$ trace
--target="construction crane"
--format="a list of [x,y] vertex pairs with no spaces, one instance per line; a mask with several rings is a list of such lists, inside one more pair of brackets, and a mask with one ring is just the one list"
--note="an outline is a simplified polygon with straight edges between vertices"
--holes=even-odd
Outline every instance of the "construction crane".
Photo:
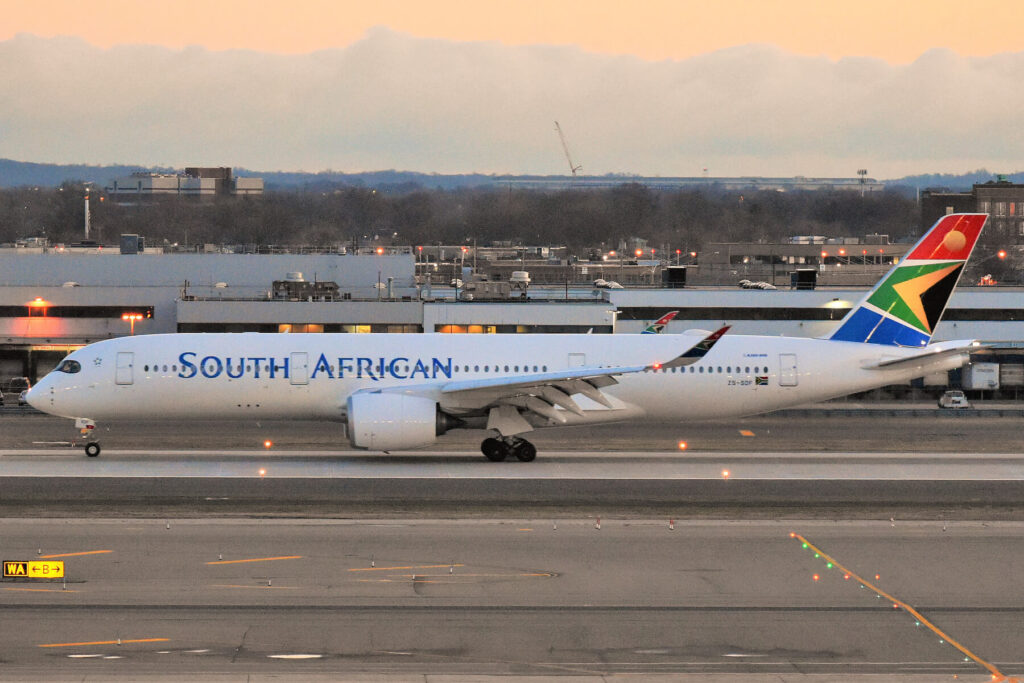
[[570,153],[565,137],[558,121],[554,121],[555,128],[558,133],[571,173],[571,175],[575,177],[577,173],[582,167],[581,165],[574,165]]

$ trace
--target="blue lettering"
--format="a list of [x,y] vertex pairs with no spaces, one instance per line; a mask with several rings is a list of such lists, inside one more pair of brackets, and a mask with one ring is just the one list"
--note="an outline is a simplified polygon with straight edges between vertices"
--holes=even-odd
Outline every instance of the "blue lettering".
[[334,379],[334,374],[324,354],[321,354],[311,375],[311,379],[316,378],[317,374],[324,371],[330,378]]
[[360,357],[356,359],[357,363],[357,378],[363,378],[364,369],[367,376],[377,382],[377,378],[374,374],[372,366],[373,364],[373,359],[364,357]]
[[[177,375],[181,378],[191,378],[195,376],[198,371],[196,367],[193,363],[186,359],[186,355],[193,358],[197,355],[195,352],[185,352],[179,355],[179,362],[181,365],[181,370]],[[185,374],[187,370],[189,374]]]
[[351,362],[353,359],[349,357],[338,357],[338,378],[343,379],[346,371],[350,373],[354,371]]
[[232,373],[233,366],[231,357],[227,357],[225,360],[225,368],[227,376],[230,378],[236,379],[242,377],[244,373],[244,359],[240,359],[236,369],[237,374]]
[[418,359],[416,363],[414,368],[410,374],[410,378],[414,378],[418,372],[421,373],[424,379],[429,379],[429,374],[428,369],[421,359]]
[[395,357],[390,363],[388,367],[388,373],[393,377],[400,379],[405,379],[407,375],[399,374],[398,363],[408,363],[409,359],[404,357]]
[[270,378],[274,378],[276,371],[283,370],[283,376],[286,380],[289,376],[289,358],[280,359],[283,365],[278,365],[276,359],[270,357]]
[[[201,371],[204,377],[211,378],[215,378],[221,374],[223,370],[223,366],[221,361],[218,357],[208,356],[202,359],[200,366]],[[216,370],[210,371],[208,368],[211,362]]]
[[254,378],[260,378],[260,363],[267,359],[264,357],[251,357],[247,359],[253,362]]
[[435,379],[439,371],[448,378],[451,379],[452,375],[452,360],[449,356],[447,360],[447,365],[443,364],[436,356],[433,360],[433,365],[432,374]]

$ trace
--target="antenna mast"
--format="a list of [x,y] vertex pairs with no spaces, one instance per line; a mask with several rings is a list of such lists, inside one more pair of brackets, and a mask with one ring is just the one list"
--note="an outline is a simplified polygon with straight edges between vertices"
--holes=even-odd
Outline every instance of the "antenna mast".
[[564,151],[565,156],[569,165],[570,170],[573,177],[577,176],[577,171],[581,169],[582,165],[574,165],[565,137],[557,120],[554,124]]

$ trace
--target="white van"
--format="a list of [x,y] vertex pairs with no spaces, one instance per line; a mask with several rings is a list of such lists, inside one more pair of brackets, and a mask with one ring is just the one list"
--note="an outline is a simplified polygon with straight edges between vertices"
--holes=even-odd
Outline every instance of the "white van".
[[952,390],[945,392],[938,402],[939,408],[958,409],[966,409],[971,407],[963,391],[957,390]]

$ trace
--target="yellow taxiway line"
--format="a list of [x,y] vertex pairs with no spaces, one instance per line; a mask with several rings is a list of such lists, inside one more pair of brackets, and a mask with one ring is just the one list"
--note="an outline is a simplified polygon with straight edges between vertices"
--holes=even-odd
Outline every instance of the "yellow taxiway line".
[[206,562],[207,565],[217,565],[241,563],[245,563],[269,561],[289,560],[296,559],[302,559],[303,556],[296,555],[294,556],[282,556],[274,557],[254,558],[234,560],[223,560]]
[[164,642],[170,641],[170,638],[149,638],[145,639],[125,639],[98,641],[40,644],[36,647],[50,648],[55,647],[70,647],[100,645],[109,645],[139,643]]
[[57,558],[81,556],[91,555],[112,553],[112,550],[95,550],[91,551],[87,551],[67,553],[58,554],[40,555],[39,559],[53,559]]

